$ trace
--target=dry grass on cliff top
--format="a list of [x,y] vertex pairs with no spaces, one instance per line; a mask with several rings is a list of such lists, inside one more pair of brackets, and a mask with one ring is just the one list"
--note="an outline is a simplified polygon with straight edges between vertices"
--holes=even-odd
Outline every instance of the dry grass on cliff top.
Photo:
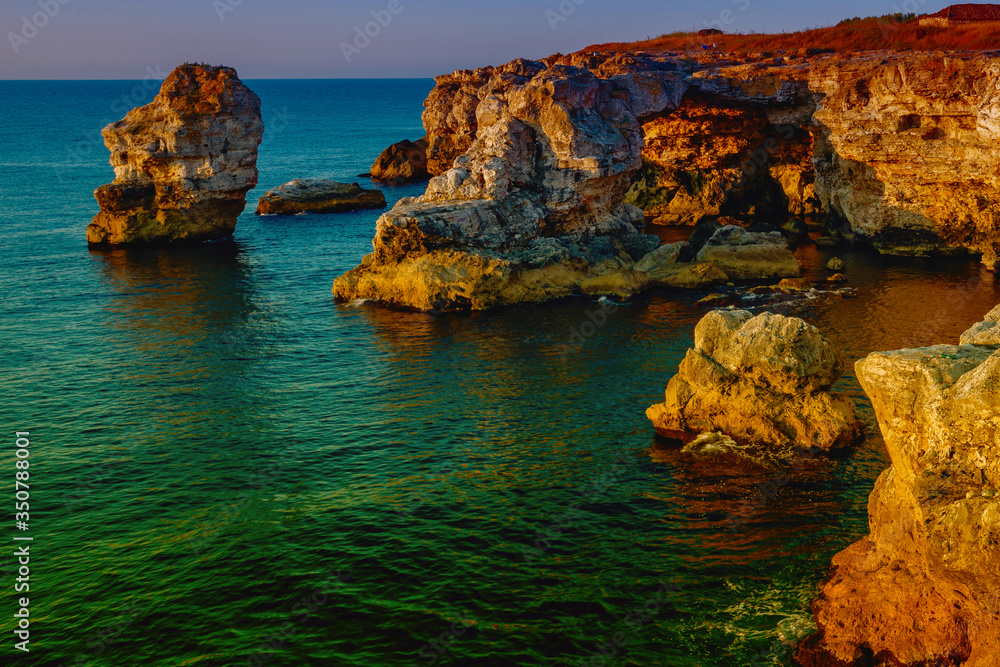
[[840,52],[880,50],[906,51],[965,50],[990,50],[1000,48],[1000,25],[971,25],[946,28],[920,26],[917,20],[902,22],[880,18],[847,20],[836,26],[791,33],[771,34],[734,34],[699,36],[694,32],[669,34],[651,40],[628,43],[610,43],[590,46],[580,51],[702,51],[702,44],[717,44],[717,51],[744,53],[768,51],[795,51],[801,49],[830,49]]

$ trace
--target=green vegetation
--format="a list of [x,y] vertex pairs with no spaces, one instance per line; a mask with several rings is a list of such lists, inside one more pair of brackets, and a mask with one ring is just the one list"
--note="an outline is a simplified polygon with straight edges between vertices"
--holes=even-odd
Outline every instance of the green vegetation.
[[863,18],[857,17],[843,20],[836,24],[836,27],[839,27],[854,23],[858,23],[874,19],[874,20],[886,23],[895,23],[902,24],[911,22],[917,18],[916,13],[895,13],[880,16]]

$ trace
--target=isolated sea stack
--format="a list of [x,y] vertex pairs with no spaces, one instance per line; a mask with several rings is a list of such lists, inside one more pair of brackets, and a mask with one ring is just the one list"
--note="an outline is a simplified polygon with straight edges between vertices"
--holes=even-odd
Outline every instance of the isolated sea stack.
[[399,185],[424,181],[429,179],[430,175],[427,169],[427,153],[428,143],[426,139],[415,141],[405,140],[392,145],[385,149],[376,160],[370,171],[372,179],[394,185]]
[[646,413],[660,436],[687,440],[704,433],[720,432],[741,444],[760,447],[779,455],[790,454],[796,450],[831,449],[851,444],[861,435],[861,426],[855,415],[855,406],[848,396],[829,392],[844,370],[843,356],[815,327],[798,318],[769,313],[757,315],[741,310],[712,311],[700,321],[695,330],[695,347],[689,350],[676,375],[667,386],[665,402],[650,407]]
[[1000,658],[1000,444],[1000,306],[963,336],[960,344],[874,353],[856,364],[857,378],[870,397],[892,464],[877,481],[869,500],[870,535],[836,555],[819,599],[813,605],[819,631],[801,644],[795,658],[804,667],[830,667],[957,665],[968,667],[996,667]]
[[101,210],[87,229],[87,241],[93,246],[164,244],[225,238],[234,234],[237,218],[245,207],[246,193],[257,184],[256,158],[264,127],[260,111],[261,100],[240,81],[234,68],[186,64],[175,69],[163,82],[159,93],[150,104],[131,110],[125,118],[101,130],[115,171],[115,181],[94,191]]

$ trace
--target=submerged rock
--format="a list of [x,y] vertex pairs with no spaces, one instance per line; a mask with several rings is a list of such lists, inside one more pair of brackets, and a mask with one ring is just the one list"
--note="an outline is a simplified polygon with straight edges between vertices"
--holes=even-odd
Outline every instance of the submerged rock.
[[394,144],[385,149],[376,160],[370,171],[370,177],[376,180],[392,184],[399,184],[421,182],[430,178],[430,174],[427,169],[428,163],[427,152],[428,142],[425,138],[415,142],[406,140]]
[[736,226],[728,226],[718,229],[697,254],[697,261],[702,262],[714,262],[729,276],[730,280],[763,279],[798,277],[800,273],[800,267],[794,255],[788,248],[785,237],[779,232],[765,233],[755,233]]
[[741,443],[759,446],[780,452],[817,447],[826,450],[851,444],[861,433],[853,402],[844,395],[828,393],[845,368],[842,356],[814,327],[799,319],[768,313],[756,316],[740,310],[710,312],[698,324],[695,331],[695,347],[689,350],[676,375],[667,386],[665,402],[651,407],[646,412],[660,435],[673,438],[686,438],[699,433],[719,431]]
[[166,79],[152,103],[131,110],[125,118],[101,130],[115,171],[115,181],[94,191],[101,209],[87,229],[88,243],[95,246],[185,242],[225,238],[234,234],[237,218],[245,207],[245,194],[257,184],[256,158],[263,131],[259,98],[242,83],[233,68],[187,65],[176,68]]
[[[870,535],[836,555],[819,599],[813,605],[819,632],[803,641],[795,655],[800,665],[962,665],[966,667],[993,667],[1000,655],[1000,500],[997,494],[1000,483],[1000,364],[999,339],[979,337],[993,327],[979,327],[962,338],[990,344],[949,345],[874,353],[856,364],[857,377],[871,399],[892,464],[879,478],[869,500]],[[1000,307],[989,315],[1000,316]]]
[[342,212],[366,208],[383,208],[387,205],[384,195],[380,190],[366,190],[356,183],[346,184],[326,179],[312,178],[314,179],[297,179],[267,191],[259,200],[256,212],[257,215],[274,214],[293,215],[304,212],[323,213]]

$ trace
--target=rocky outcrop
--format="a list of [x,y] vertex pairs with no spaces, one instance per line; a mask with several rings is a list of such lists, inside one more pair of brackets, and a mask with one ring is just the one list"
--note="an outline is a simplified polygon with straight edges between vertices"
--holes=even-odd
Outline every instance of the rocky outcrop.
[[962,337],[963,344],[874,353],[856,364],[857,377],[871,399],[892,464],[879,478],[869,500],[870,534],[834,557],[829,577],[813,607],[819,631],[801,644],[795,657],[802,666],[923,665],[961,665],[965,667],[995,666],[1000,652],[1000,502],[997,491],[1000,480],[1000,339],[996,335],[1000,306]]
[[754,233],[737,226],[725,226],[715,232],[697,254],[697,261],[702,262],[714,262],[732,280],[787,278],[800,276],[799,263],[788,247],[786,239],[780,232],[764,233]]
[[810,87],[824,97],[815,117],[817,142],[816,159],[817,193],[831,215],[827,233],[869,242],[884,253],[922,255],[975,251],[982,252],[985,265],[995,266],[1000,240],[998,221],[1000,182],[996,144],[1000,131],[1000,97],[997,90],[1000,62],[993,54],[883,54],[821,64],[811,69]]
[[[582,283],[614,272],[617,283],[640,287],[632,266],[651,248],[636,236],[644,218],[691,225],[704,218],[783,223],[789,216],[825,214],[824,244],[867,243],[888,254],[981,253],[987,266],[995,264],[1000,242],[995,200],[1000,200],[992,147],[997,131],[996,91],[1000,68],[992,55],[871,53],[843,56],[807,51],[798,54],[740,56],[707,54],[679,58],[657,53],[576,54],[440,76],[426,103],[427,169],[434,176],[424,197],[402,202],[378,224],[374,255],[336,284],[338,298],[397,299],[406,287],[393,284],[402,264],[439,250],[498,261],[506,275],[495,284],[540,299],[580,292]],[[507,302],[508,298],[448,291],[447,280],[431,290],[443,307],[487,307]],[[524,255],[564,264],[558,283],[517,286],[541,266],[521,263]],[[615,241],[615,249],[589,247],[591,237]]]
[[[996,262],[998,235],[994,200],[998,186],[991,171],[997,120],[997,61],[993,54],[959,53],[863,53],[846,56],[807,53],[739,58],[714,55],[689,57],[683,67],[689,74],[689,90],[675,111],[644,120],[644,168],[635,176],[628,202],[640,205],[651,219],[686,225],[714,215],[765,218],[785,211],[792,216],[828,214],[828,233],[853,241],[870,243],[885,254],[918,254],[981,251],[988,266]],[[441,77],[428,100],[424,118],[430,144],[431,173],[443,173],[477,136],[476,108],[491,92],[489,84],[504,68],[489,68]],[[550,59],[550,63],[588,67],[600,77],[622,74],[623,55],[575,55]]]
[[115,181],[94,191],[101,210],[87,229],[87,241],[94,246],[188,242],[229,237],[233,234],[237,218],[245,206],[245,194],[257,184],[256,157],[263,133],[259,98],[242,83],[232,68],[195,65],[184,65],[172,71],[151,103],[130,111],[125,118],[101,130],[115,171]]
[[814,327],[799,319],[768,313],[755,316],[746,310],[712,311],[700,321],[695,330],[695,347],[689,350],[678,371],[667,387],[665,402],[650,407],[646,413],[660,436],[687,440],[701,433],[720,432],[741,444],[761,447],[779,454],[789,454],[795,450],[815,448],[826,450],[847,445],[858,439],[860,428],[852,401],[844,395],[829,393],[845,368],[842,356]]
[[428,142],[425,138],[415,142],[407,140],[399,142],[385,149],[376,160],[371,169],[370,176],[375,180],[395,185],[420,182],[429,179],[427,151]]
[[402,200],[378,221],[373,255],[334,283],[334,294],[341,300],[366,298],[419,309],[476,309],[578,294],[618,294],[643,290],[648,284],[632,266],[661,244],[656,237],[642,235],[643,211],[623,202],[631,174],[641,166],[641,119],[677,106],[685,88],[677,63],[668,59],[629,60],[629,73],[604,79],[584,68],[521,61],[493,73],[489,93],[476,108],[476,140],[448,171],[432,179],[423,197]]
[[332,213],[350,211],[360,209],[385,208],[386,202],[384,194],[378,190],[366,190],[356,183],[346,184],[331,180],[314,178],[315,179],[298,179],[269,190],[259,199],[256,214],[261,215],[275,214],[284,215],[293,215],[304,212],[321,213]]
[[963,334],[960,339],[960,345],[973,345],[994,348],[1000,348],[1000,305],[993,309],[985,316],[984,321],[972,327]]

